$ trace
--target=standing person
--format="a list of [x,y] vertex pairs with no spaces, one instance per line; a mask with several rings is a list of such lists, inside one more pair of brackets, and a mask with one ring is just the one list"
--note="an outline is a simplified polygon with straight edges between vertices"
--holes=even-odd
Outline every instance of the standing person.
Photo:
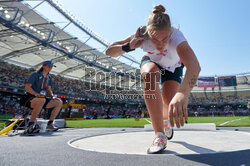
[[[156,135],[154,140],[147,152],[150,154],[162,152],[166,147],[167,137],[170,134],[175,123],[178,128],[184,125],[184,119],[188,119],[187,107],[188,101],[188,95],[196,83],[199,73],[201,69],[198,61],[193,51],[186,40],[181,31],[171,26],[169,15],[165,13],[165,9],[162,5],[154,6],[154,7],[145,27],[139,27],[134,35],[129,37],[124,40],[115,42],[108,47],[106,51],[106,55],[116,57],[140,47],[145,52],[145,56],[142,58],[141,65],[141,71],[144,81],[144,96],[147,108],[149,112],[153,127]],[[183,81],[181,80],[184,64],[187,69]],[[160,90],[159,83],[160,82],[162,86],[162,90]]]
[[32,73],[29,77],[27,82],[25,86],[26,93],[24,97],[21,100],[21,105],[31,108],[32,110],[31,116],[29,121],[28,126],[25,132],[29,134],[35,132],[35,126],[34,122],[38,115],[42,109],[43,108],[53,108],[47,127],[48,130],[53,131],[57,130],[58,128],[54,126],[53,122],[60,110],[62,105],[62,100],[53,96],[53,93],[51,89],[52,79],[49,73],[54,65],[53,61],[48,60],[50,61],[45,61],[41,67],[39,67],[37,71]]
[[125,118],[126,118],[127,105],[125,104],[122,108],[122,117]]

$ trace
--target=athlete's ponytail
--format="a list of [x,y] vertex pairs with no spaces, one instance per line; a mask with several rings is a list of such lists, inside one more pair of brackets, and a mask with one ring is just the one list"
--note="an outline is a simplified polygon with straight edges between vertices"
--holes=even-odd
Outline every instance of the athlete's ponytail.
[[160,5],[157,5],[156,7],[155,5],[151,14],[148,19],[147,26],[147,31],[152,30],[160,30],[167,27],[168,28],[170,29],[171,27],[171,22],[168,14],[165,13],[166,10],[164,6]]

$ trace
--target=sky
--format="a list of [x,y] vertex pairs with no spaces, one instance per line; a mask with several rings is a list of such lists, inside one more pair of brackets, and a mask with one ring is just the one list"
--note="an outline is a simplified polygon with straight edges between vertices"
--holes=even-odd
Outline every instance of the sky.
[[[100,35],[102,38],[111,43],[115,41],[122,40],[135,33],[139,26],[145,25],[154,5],[162,4],[166,9],[171,19],[172,25],[182,31],[188,42],[194,51],[201,65],[201,71],[200,76],[205,76],[226,75],[250,72],[250,12],[249,8],[250,4],[250,0],[172,0],[86,0],[57,0],[62,4],[64,8],[68,10],[83,21],[90,29]],[[47,4],[44,3],[35,9],[52,21],[56,22],[59,27],[63,27],[67,22],[63,17]],[[83,41],[87,39],[83,32],[71,25],[64,29],[74,36],[76,36]],[[144,54],[140,49],[129,53],[129,55],[140,61]],[[104,52],[104,47],[99,45],[93,41],[89,41],[88,44]],[[33,6],[41,2],[26,1]]]

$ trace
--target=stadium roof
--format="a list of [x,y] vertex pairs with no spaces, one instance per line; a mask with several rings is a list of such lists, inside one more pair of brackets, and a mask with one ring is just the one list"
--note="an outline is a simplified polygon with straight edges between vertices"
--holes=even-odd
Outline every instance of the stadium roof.
[[[102,43],[106,47],[107,43],[100,39],[96,34],[89,30],[84,28],[81,24],[79,24],[74,20],[58,6],[53,1],[47,0],[47,2],[57,10],[61,10],[60,12],[70,21],[65,27],[72,23],[80,27],[81,30],[85,30],[89,38],[84,42],[66,32],[62,28],[58,27],[55,23],[48,20],[35,11],[35,7],[32,7],[25,3],[18,1],[13,1],[0,0],[0,58],[5,61],[28,67],[35,68],[39,67],[43,61],[50,59],[54,61],[56,66],[52,71],[57,74],[78,78],[85,80],[89,79],[90,71],[85,69],[89,67],[95,69],[95,72],[114,72],[122,76],[130,76],[134,79],[139,79],[139,70],[118,60],[107,56],[102,52],[88,45],[87,43],[90,38],[93,38],[97,41]],[[132,62],[130,63],[138,63],[128,57],[126,58]],[[131,73],[137,73],[132,76]],[[42,1],[39,5],[44,2],[46,1]]]
[[[131,79],[124,79],[123,84],[133,87],[138,83],[143,86],[139,69],[132,67],[131,64],[139,64],[132,57],[126,56],[122,56],[131,62],[130,65],[124,63],[114,58],[106,56],[103,51],[99,51],[99,49],[91,47],[88,42],[91,38],[103,45],[106,50],[108,43],[87,27],[77,18],[67,11],[62,8],[56,0],[44,0],[33,7],[19,0],[0,0],[0,58],[5,61],[31,68],[36,68],[40,66],[44,60],[52,59],[57,67],[52,70],[55,74],[58,74],[84,80],[86,81],[103,81],[103,79],[97,80],[93,76],[93,68],[95,72],[116,73],[119,75],[139,80],[139,82],[131,81]],[[52,22],[44,17],[34,9],[45,2],[50,5],[69,21],[63,28],[58,26],[55,22]],[[65,31],[65,28],[71,24],[73,24],[81,30],[85,32],[88,37],[85,41],[83,41]],[[115,84],[119,84],[120,82],[114,81],[114,77],[110,77],[105,81]],[[246,78],[247,82],[249,82],[249,73],[237,74]],[[90,66],[92,70],[88,70]]]

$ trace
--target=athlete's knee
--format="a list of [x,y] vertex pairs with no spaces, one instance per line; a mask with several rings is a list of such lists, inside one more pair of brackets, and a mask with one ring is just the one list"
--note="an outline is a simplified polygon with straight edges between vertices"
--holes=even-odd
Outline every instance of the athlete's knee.
[[144,80],[144,82],[148,82],[152,83],[159,82],[160,80],[160,78],[161,74],[159,69],[157,65],[153,63],[148,63],[150,64],[145,64],[148,66],[143,67],[141,71],[142,76]]

